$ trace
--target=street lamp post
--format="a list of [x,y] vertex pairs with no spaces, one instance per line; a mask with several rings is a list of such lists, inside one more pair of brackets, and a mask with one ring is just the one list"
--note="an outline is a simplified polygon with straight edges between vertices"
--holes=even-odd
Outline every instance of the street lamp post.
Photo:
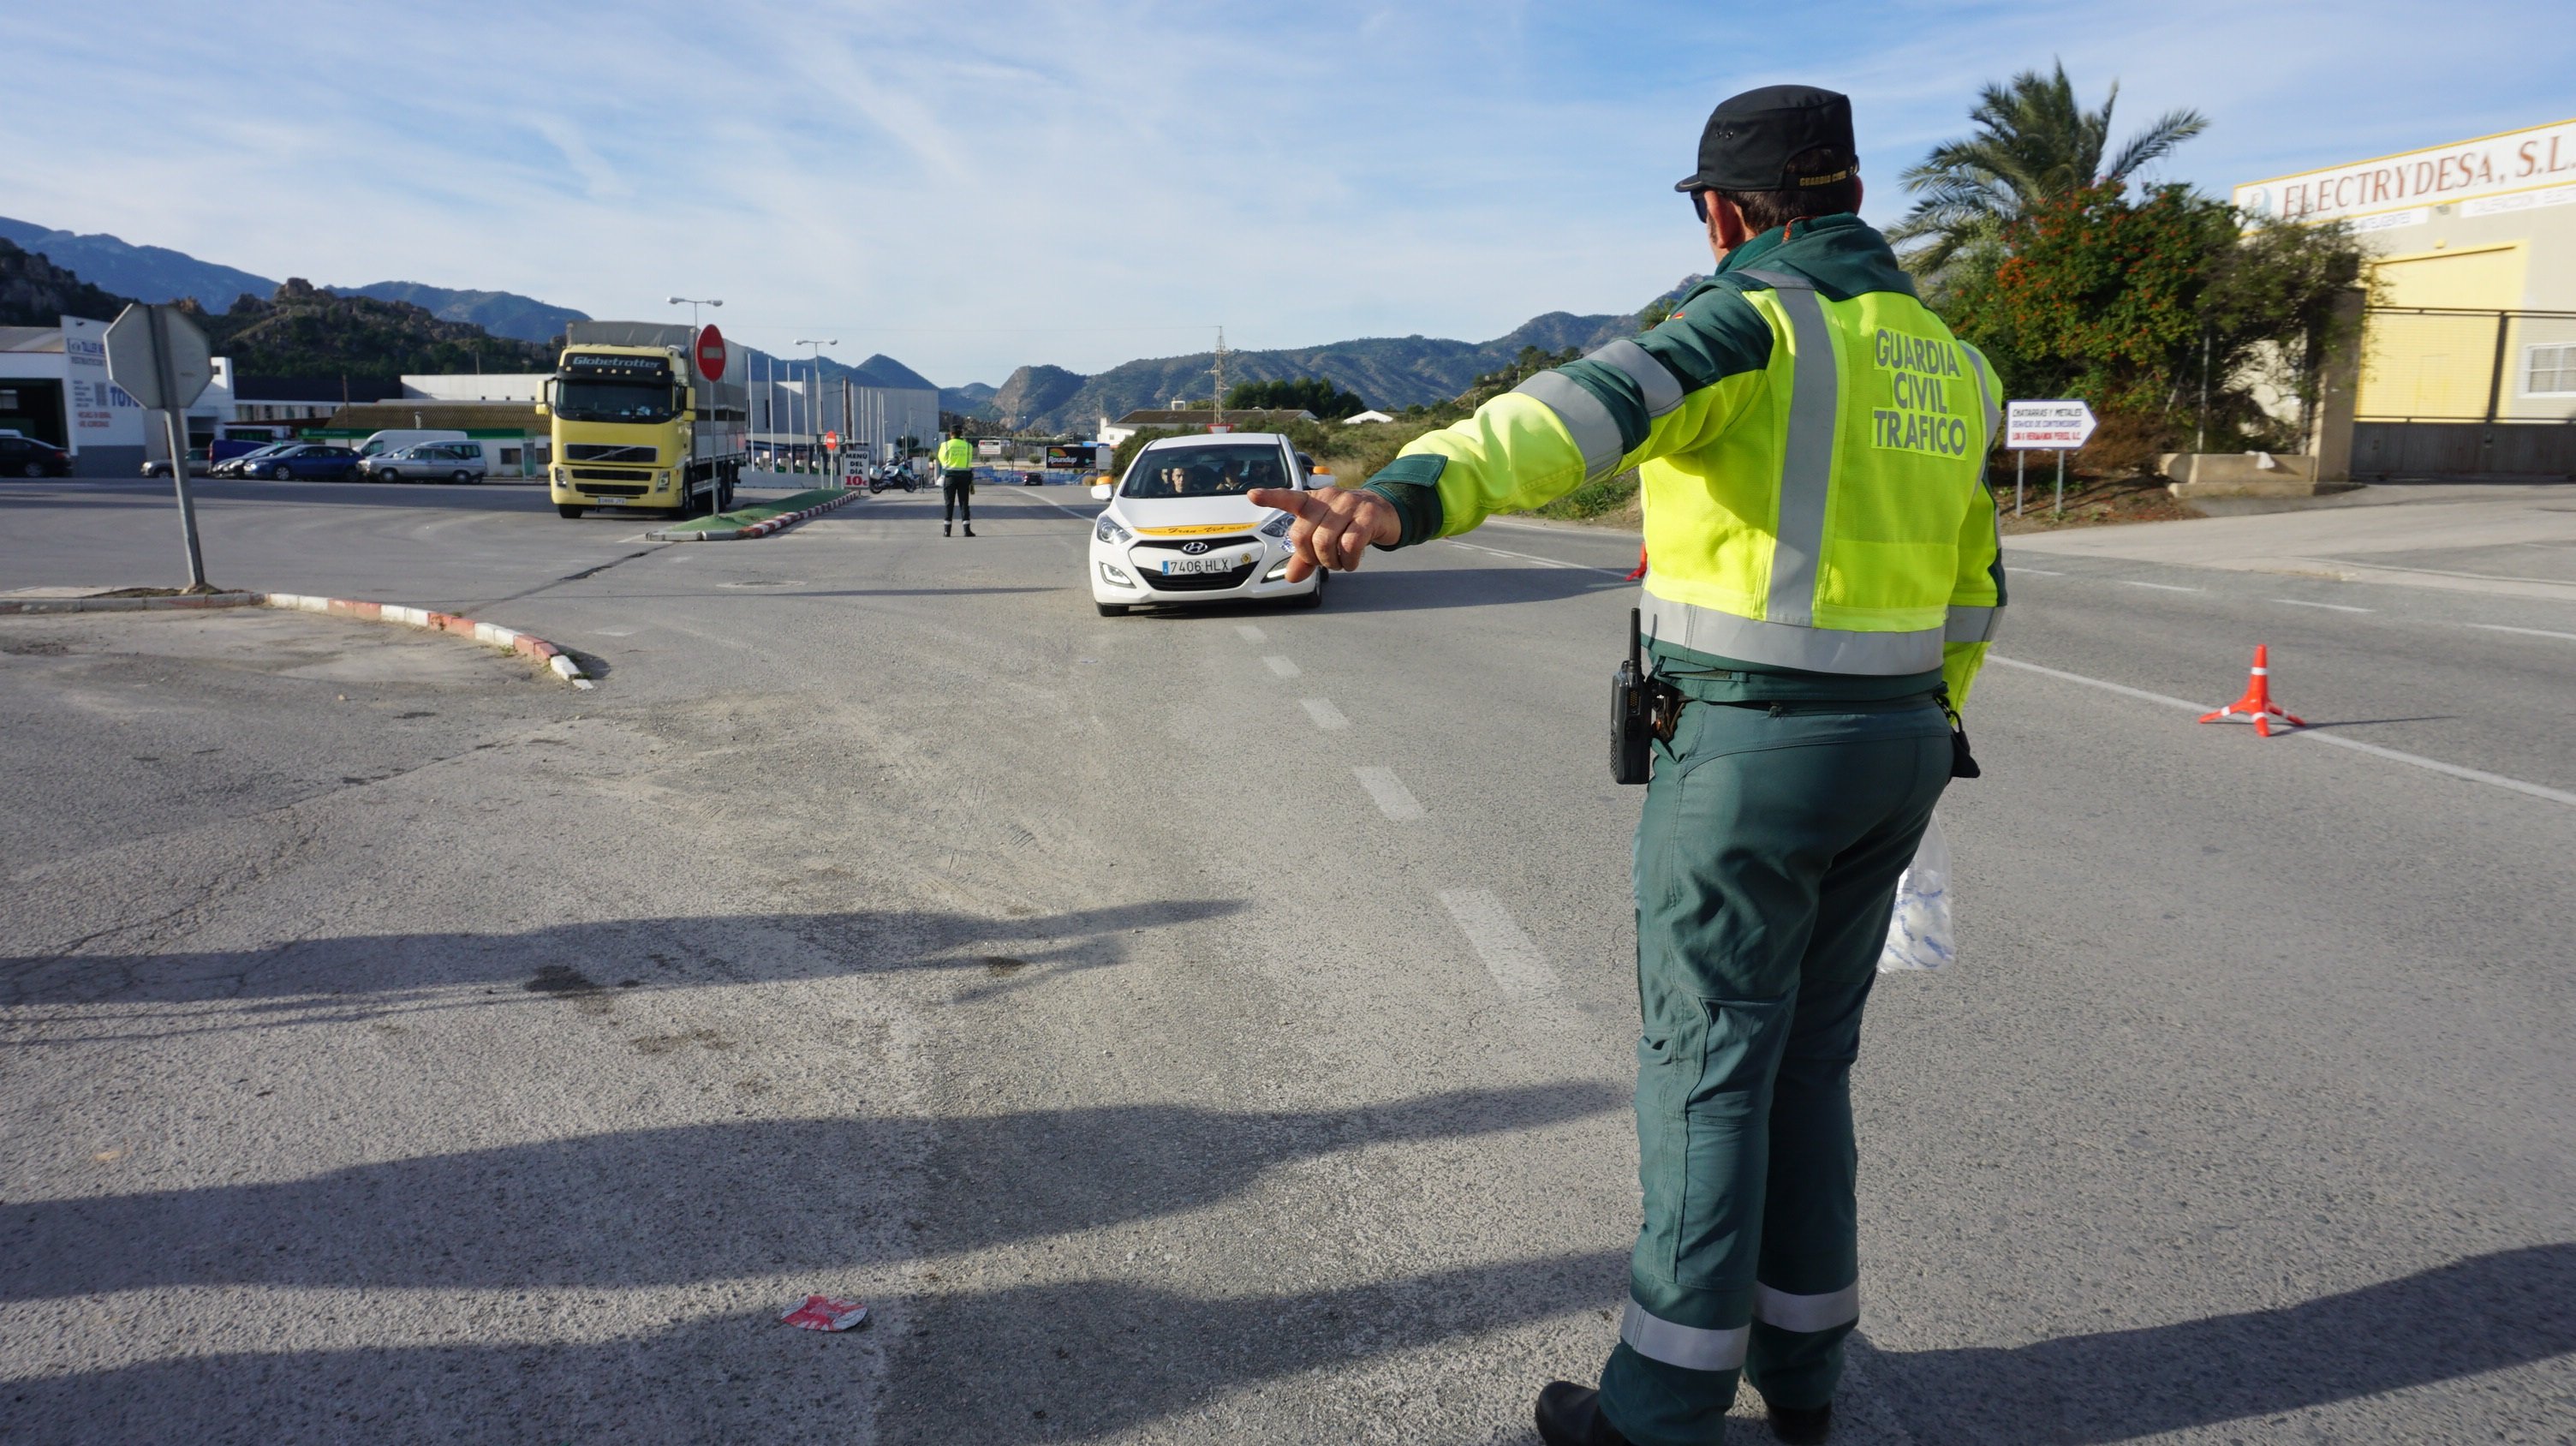
[[800,338],[793,344],[809,346],[812,350],[812,368],[808,381],[807,434],[815,449],[819,450],[819,406],[821,398],[819,360],[820,347],[824,345],[839,345],[837,338],[824,340]]

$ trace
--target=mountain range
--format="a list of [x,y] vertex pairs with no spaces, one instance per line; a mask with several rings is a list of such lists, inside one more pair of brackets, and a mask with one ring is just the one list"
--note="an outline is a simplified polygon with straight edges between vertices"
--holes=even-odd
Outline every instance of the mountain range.
[[[222,313],[244,294],[267,300],[275,295],[281,282],[164,247],[134,245],[105,232],[83,235],[0,216],[0,236],[109,292],[148,302],[168,302],[191,296],[209,313]],[[498,337],[542,343],[563,335],[566,321],[590,319],[584,313],[505,292],[446,289],[414,282],[386,281],[367,285],[323,287],[336,294],[415,304],[441,320],[475,325]]]
[[[1226,383],[1324,377],[1362,396],[1373,407],[1390,410],[1447,400],[1467,390],[1475,378],[1513,363],[1526,347],[1552,353],[1571,348],[1587,350],[1634,333],[1639,313],[1588,316],[1550,311],[1492,340],[1475,343],[1416,335],[1399,338],[1362,338],[1306,347],[1226,353]],[[1175,398],[1208,398],[1213,387],[1213,351],[1132,361],[1091,376],[1050,365],[1022,366],[997,388],[979,385],[941,390],[943,407],[1010,427],[1085,432],[1130,410],[1166,406]],[[1667,295],[1677,295],[1700,278],[1693,276]]]

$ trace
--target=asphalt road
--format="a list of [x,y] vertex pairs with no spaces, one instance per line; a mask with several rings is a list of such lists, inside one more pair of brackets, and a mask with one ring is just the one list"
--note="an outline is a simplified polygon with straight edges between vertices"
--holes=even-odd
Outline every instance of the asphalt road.
[[[935,501],[889,493],[758,543],[656,547],[642,518],[559,521],[532,491],[235,483],[202,503],[218,582],[454,607],[597,658],[605,681],[579,695],[451,641],[314,618],[0,618],[0,872],[0,1435],[12,1440],[1027,1441],[1525,1442],[1536,1385],[1594,1369],[1613,1338],[1634,1208],[1628,845],[1639,794],[1606,782],[1598,696],[1624,623],[1633,537],[1505,525],[1336,578],[1323,610],[1095,617],[1081,582],[1085,498],[986,486],[976,540],[938,538]],[[1961,963],[1881,984],[1861,1064],[1865,1311],[1842,1442],[2562,1441],[2576,1430],[2576,1095],[2567,927],[2576,914],[2576,588],[2495,592],[2443,573],[2551,580],[2555,534],[2532,528],[2329,577],[2018,545],[2009,630],[1968,711],[1985,776],[1944,801],[1961,875]],[[166,582],[175,527],[156,488],[44,482],[0,491],[0,587]],[[2234,698],[2256,641],[2315,735],[2264,742],[2181,711]],[[771,1318],[809,1291],[865,1295],[876,1320],[847,1337],[793,1332]],[[2278,525],[2252,517],[2129,531],[2189,558]]]

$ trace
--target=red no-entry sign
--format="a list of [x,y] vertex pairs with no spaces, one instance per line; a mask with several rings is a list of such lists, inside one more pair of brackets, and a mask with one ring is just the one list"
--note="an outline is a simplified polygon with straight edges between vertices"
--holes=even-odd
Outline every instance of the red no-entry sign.
[[841,442],[837,431],[827,431],[824,435],[824,442],[827,450],[836,450]]
[[707,380],[720,380],[726,368],[728,354],[725,340],[715,325],[709,323],[699,331],[695,345],[695,355],[698,369]]

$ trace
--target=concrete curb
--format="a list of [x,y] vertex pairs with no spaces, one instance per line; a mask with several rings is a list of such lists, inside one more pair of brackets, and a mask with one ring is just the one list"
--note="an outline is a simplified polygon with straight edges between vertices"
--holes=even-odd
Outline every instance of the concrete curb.
[[406,606],[365,601],[279,593],[237,592],[205,595],[156,598],[93,598],[0,600],[0,615],[157,610],[176,610],[260,606],[389,623],[449,634],[512,652],[538,663],[547,673],[584,691],[595,686],[565,649],[534,635],[460,616]]
[[747,540],[768,535],[801,521],[842,506],[866,495],[863,489],[850,489],[842,496],[806,509],[778,515],[742,528],[680,532],[682,531],[655,530],[646,534],[649,539],[668,542],[687,542]]

